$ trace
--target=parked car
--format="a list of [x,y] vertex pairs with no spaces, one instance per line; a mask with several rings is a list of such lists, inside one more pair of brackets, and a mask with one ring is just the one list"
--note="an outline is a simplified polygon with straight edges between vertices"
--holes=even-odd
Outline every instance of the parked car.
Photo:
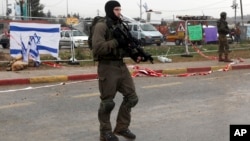
[[138,34],[140,35],[140,39],[143,45],[157,44],[155,45],[160,46],[164,39],[163,40],[163,35],[152,25],[148,23],[128,23],[129,29],[129,30],[131,33],[133,37],[138,38]]
[[4,33],[2,34],[0,34],[0,44],[1,44],[3,48],[9,48],[10,44],[9,39],[8,35],[7,37]]
[[62,30],[61,33],[61,38],[59,42],[59,48],[61,48],[61,46],[71,46],[71,42],[75,48],[80,47],[88,47],[88,42],[87,44],[88,37],[86,33],[85,35],[85,33],[78,30]]

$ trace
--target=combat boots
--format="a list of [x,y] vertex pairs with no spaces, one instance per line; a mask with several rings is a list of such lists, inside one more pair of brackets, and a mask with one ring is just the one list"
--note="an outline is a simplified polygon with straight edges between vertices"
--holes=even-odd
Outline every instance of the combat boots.
[[100,141],[119,141],[118,137],[117,137],[111,132],[107,132],[100,135]]
[[125,129],[125,130],[118,131],[114,131],[115,134],[119,136],[123,136],[124,138],[132,140],[136,139],[136,135],[132,133],[129,129]]
[[225,54],[225,57],[224,62],[232,62],[234,61],[228,58],[228,54]]

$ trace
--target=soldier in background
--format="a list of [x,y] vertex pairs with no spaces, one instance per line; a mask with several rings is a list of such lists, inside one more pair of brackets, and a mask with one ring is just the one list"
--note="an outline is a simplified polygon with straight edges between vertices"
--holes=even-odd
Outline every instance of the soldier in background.
[[[226,16],[227,16],[226,12],[221,12],[220,17],[221,18],[217,21],[217,25],[219,36],[219,45],[218,52],[219,56],[218,61],[220,62],[224,61],[225,62],[231,62],[233,61],[229,59],[228,54],[230,53],[229,46],[226,35],[230,33],[230,28],[229,30],[228,24],[226,20]],[[223,58],[223,53],[224,55],[225,58]]]

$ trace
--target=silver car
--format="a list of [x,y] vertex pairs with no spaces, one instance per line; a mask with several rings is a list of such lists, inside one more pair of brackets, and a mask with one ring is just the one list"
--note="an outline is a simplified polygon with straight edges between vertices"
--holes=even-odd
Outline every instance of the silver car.
[[61,46],[71,46],[71,42],[73,45],[73,47],[77,48],[78,47],[88,47],[88,42],[87,44],[88,37],[85,33],[78,30],[62,30],[61,33],[61,38],[59,42],[59,48],[61,48]]

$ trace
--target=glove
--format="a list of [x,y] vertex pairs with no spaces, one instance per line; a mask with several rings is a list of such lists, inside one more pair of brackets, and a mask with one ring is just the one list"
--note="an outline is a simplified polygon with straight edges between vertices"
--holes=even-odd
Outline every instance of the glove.
[[137,38],[132,37],[133,42],[137,45],[141,45],[140,39],[139,41]]
[[125,39],[121,38],[116,38],[116,39],[118,43],[118,47],[122,48],[126,48],[128,45],[128,43]]
[[130,58],[135,62],[138,63],[142,60],[137,60],[142,58],[141,57],[139,54],[140,53],[132,53],[134,54],[130,54]]
[[129,43],[124,39],[119,31],[120,30],[116,28],[113,32],[113,36],[117,41],[119,45],[117,46],[123,48],[128,46]]

